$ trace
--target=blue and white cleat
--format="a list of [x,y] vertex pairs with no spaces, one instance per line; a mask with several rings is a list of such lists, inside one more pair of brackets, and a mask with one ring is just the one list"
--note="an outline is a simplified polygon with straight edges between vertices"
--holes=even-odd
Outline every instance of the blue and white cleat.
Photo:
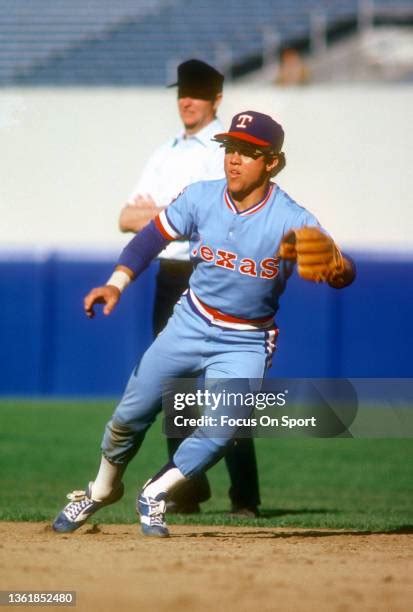
[[153,498],[147,496],[146,497],[142,491],[138,496],[136,505],[136,509],[140,517],[141,527],[142,533],[146,536],[160,537],[161,538],[169,537],[169,532],[165,520],[166,503],[164,499]]
[[70,501],[59,514],[54,521],[52,526],[55,532],[68,533],[75,531],[85,523],[90,516],[105,506],[110,505],[121,499],[124,493],[124,486],[122,482],[118,488],[108,498],[103,501],[96,501],[91,498],[91,491],[93,482],[90,482],[85,491],[77,490],[68,494],[67,497]]

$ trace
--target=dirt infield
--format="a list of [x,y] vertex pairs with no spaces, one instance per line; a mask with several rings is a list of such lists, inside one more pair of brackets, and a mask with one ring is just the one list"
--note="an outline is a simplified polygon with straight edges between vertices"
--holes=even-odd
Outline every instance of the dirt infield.
[[55,534],[45,523],[0,523],[0,590],[75,590],[77,594],[76,610],[129,610],[174,612],[179,610],[224,612],[253,610],[308,611],[337,611],[364,610],[393,612],[411,610],[413,603],[413,556],[411,535],[379,534],[369,535],[341,531],[190,526],[171,526],[172,538],[164,540],[142,538],[134,525],[101,525],[97,527],[84,527],[72,535]]

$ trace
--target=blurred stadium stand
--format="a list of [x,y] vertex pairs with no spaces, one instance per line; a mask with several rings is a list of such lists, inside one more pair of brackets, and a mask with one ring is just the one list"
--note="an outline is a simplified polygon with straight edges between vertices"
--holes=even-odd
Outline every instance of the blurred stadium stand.
[[0,85],[163,85],[172,79],[176,64],[191,56],[200,57],[217,65],[229,75],[236,77],[258,68],[277,55],[280,48],[287,46],[316,51],[342,35],[373,24],[411,24],[413,20],[413,0],[317,0],[256,0],[253,4],[236,0],[228,0],[223,7],[221,0],[122,0],[114,3],[95,0],[39,0],[32,2],[21,0],[3,0],[1,7],[0,36]]
[[0,83],[8,85],[18,82],[19,75],[31,74],[36,68],[67,54],[75,47],[80,48],[88,41],[105,37],[106,33],[114,28],[121,28],[123,24],[131,20],[141,20],[146,16],[156,14],[174,0],[121,0],[117,2],[110,2],[103,0],[38,0],[31,2],[24,0],[2,0],[0,8],[1,13],[0,26]]

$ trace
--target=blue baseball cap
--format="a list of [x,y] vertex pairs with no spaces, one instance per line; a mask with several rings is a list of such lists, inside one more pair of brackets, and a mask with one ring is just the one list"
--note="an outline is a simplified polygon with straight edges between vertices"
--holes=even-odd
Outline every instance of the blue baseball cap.
[[245,111],[235,115],[232,120],[230,128],[228,132],[216,134],[213,140],[223,143],[238,140],[248,143],[256,147],[265,149],[277,153],[281,151],[284,140],[284,131],[281,125],[268,115],[254,111]]

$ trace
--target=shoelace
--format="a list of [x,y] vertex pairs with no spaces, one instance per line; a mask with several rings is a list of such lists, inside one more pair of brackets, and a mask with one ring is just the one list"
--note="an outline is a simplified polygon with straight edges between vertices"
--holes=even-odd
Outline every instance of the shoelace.
[[69,499],[69,500],[75,502],[83,500],[86,496],[86,491],[84,490],[75,490],[65,496]]
[[68,505],[65,511],[71,520],[76,519],[79,514],[85,509],[93,503],[93,500],[86,496],[86,491],[73,491],[66,496],[72,503]]
[[164,526],[164,517],[166,505],[165,501],[155,501],[149,500],[148,504],[149,508],[148,516],[149,514],[151,524],[155,525]]

